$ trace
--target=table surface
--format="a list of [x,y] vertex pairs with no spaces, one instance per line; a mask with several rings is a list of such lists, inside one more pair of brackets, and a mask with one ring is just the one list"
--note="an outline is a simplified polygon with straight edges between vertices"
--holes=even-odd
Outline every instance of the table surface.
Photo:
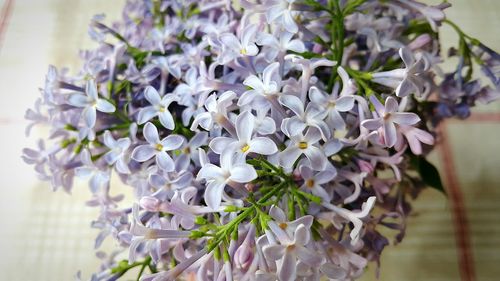
[[[0,0],[0,98],[2,106],[0,111],[1,155],[0,184],[0,275],[2,280],[45,281],[72,280],[79,269],[86,279],[100,264],[93,252],[93,240],[98,231],[90,228],[90,223],[97,215],[96,210],[83,205],[90,193],[82,182],[76,186],[71,196],[62,192],[51,192],[49,184],[38,181],[31,167],[23,163],[20,157],[22,148],[35,145],[35,138],[26,138],[24,134],[25,123],[23,116],[26,108],[32,105],[44,80],[48,64],[78,69],[77,49],[93,47],[87,35],[87,25],[94,14],[106,12],[108,21],[118,18],[123,0]],[[443,128],[446,137],[431,158],[438,166],[449,190],[457,200],[455,204],[434,190],[426,190],[415,204],[415,211],[408,223],[407,237],[402,244],[388,248],[382,258],[381,280],[424,280],[433,281],[470,280],[491,281],[500,279],[500,262],[500,159],[498,149],[500,133],[500,103],[477,108],[470,120],[463,122],[450,121]],[[460,24],[466,32],[475,36],[496,50],[500,50],[500,35],[498,31],[500,0],[455,0],[448,12],[449,18]],[[442,44],[448,46],[457,39],[448,28],[443,28]],[[455,215],[466,209],[467,224],[461,223]],[[362,280],[375,280],[372,265]],[[114,244],[108,243],[103,246],[110,249]],[[44,130],[36,130],[35,134],[42,134]],[[477,276],[468,280],[463,276]]]

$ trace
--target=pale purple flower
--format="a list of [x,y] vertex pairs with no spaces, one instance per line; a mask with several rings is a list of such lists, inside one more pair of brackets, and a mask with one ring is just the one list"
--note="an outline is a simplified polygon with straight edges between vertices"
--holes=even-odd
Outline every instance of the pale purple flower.
[[96,121],[96,112],[98,111],[106,113],[110,113],[115,112],[116,109],[115,106],[105,99],[98,97],[98,92],[97,87],[94,80],[91,79],[86,82],[85,94],[76,93],[71,95],[68,99],[68,104],[77,107],[83,108],[82,115],[86,125],[90,128],[94,128]]
[[149,122],[144,125],[143,134],[148,144],[138,146],[133,150],[131,158],[139,162],[144,162],[152,158],[152,157],[156,157],[156,162],[158,166],[166,171],[173,171],[175,166],[172,158],[168,155],[167,151],[175,150],[180,148],[184,142],[184,138],[178,135],[170,135],[161,140],[160,140],[157,128],[153,124]]
[[354,226],[350,233],[351,244],[356,244],[360,237],[363,224],[362,219],[368,216],[374,205],[376,200],[376,196],[368,197],[368,199],[365,203],[364,202],[360,211],[353,211],[349,210],[339,207],[327,202],[322,202],[321,204],[328,209],[333,211],[334,213],[348,221],[350,221]]
[[250,153],[254,153],[264,155],[270,155],[276,153],[278,150],[276,145],[273,141],[266,137],[253,137],[253,133],[255,124],[255,118],[250,111],[245,111],[238,116],[235,123],[236,134],[238,139],[235,139],[227,137],[217,137],[212,140],[209,145],[212,150],[218,154],[222,154],[224,150],[228,149],[244,156]]
[[292,10],[292,6],[296,0],[266,0],[264,3],[265,11],[268,24],[269,23],[277,22],[281,26],[287,31],[294,34],[298,32],[299,29],[297,24],[294,19],[294,15],[297,13]]
[[103,169],[95,165],[91,158],[90,152],[85,148],[81,153],[80,157],[83,165],[75,169],[75,173],[79,178],[89,180],[89,186],[92,192],[96,193],[106,185],[109,184],[110,179],[110,175],[109,170]]
[[222,51],[219,55],[218,62],[223,65],[228,63],[231,61],[240,57],[255,56],[259,52],[258,48],[255,43],[255,38],[258,30],[258,26],[253,24],[248,24],[241,32],[241,38],[239,39],[232,33],[227,33],[221,34],[219,39],[222,43]]
[[191,232],[187,231],[183,231],[174,229],[168,229],[154,228],[146,227],[141,221],[139,213],[139,206],[135,205],[133,209],[133,215],[134,219],[131,225],[130,230],[130,234],[133,236],[129,248],[129,257],[128,261],[131,265],[137,258],[137,249],[141,244],[145,242],[148,244],[148,248],[151,249],[154,243],[159,239],[179,239],[188,238]]
[[304,154],[309,161],[313,170],[320,171],[324,170],[326,166],[328,161],[325,154],[322,149],[316,146],[316,145],[321,138],[321,134],[318,130],[314,128],[310,128],[304,136],[301,132],[299,135],[290,136],[290,142],[286,149],[279,153],[280,165],[286,168],[291,168],[298,158],[303,154]]
[[137,120],[138,124],[143,124],[150,120],[154,117],[158,116],[161,124],[167,129],[172,130],[175,128],[175,123],[173,119],[172,115],[168,109],[171,103],[178,100],[177,96],[173,94],[168,94],[162,97],[161,98],[159,94],[155,88],[148,86],[144,91],[144,95],[145,97],[151,105],[143,108],[139,112]]
[[335,170],[330,169],[326,169],[323,171],[316,173],[314,173],[312,169],[307,166],[301,165],[299,169],[304,182],[300,188],[308,192],[309,192],[325,201],[330,201],[331,197],[328,193],[323,187],[322,185],[326,184],[330,182],[334,179],[337,174]]
[[[337,71],[342,80],[343,87],[339,96],[336,88],[330,96],[316,87],[311,87],[309,91],[309,99],[314,103],[324,108],[327,113],[326,122],[332,129],[343,130],[345,127],[345,121],[339,112],[347,112],[353,108],[355,99],[352,95],[356,90],[356,88],[343,68],[339,67]],[[338,84],[334,87],[337,88]]]
[[310,231],[302,224],[296,228],[292,238],[284,233],[275,233],[278,237],[280,244],[266,246],[263,250],[266,257],[272,260],[279,260],[281,264],[278,276],[280,281],[292,281],[296,280],[297,268],[297,261],[300,261],[312,267],[319,266],[322,260],[315,252],[305,246],[310,240]]
[[261,79],[255,75],[251,75],[246,78],[243,82],[244,85],[249,87],[252,89],[247,91],[242,94],[238,101],[238,106],[246,105],[256,100],[257,104],[267,106],[267,100],[271,100],[271,98],[276,97],[280,95],[281,86],[282,82],[281,77],[279,73],[279,68],[280,64],[278,62],[274,62],[266,67],[263,71]]
[[283,133],[290,136],[303,133],[304,129],[307,127],[313,127],[319,130],[324,141],[331,137],[331,135],[329,127],[323,120],[326,115],[324,110],[320,106],[313,103],[308,104],[304,111],[304,105],[298,97],[291,95],[283,95],[278,98],[280,103],[291,110],[296,115],[292,117],[283,119],[281,126]]
[[204,179],[206,182],[205,196],[205,201],[208,206],[213,209],[218,209],[221,203],[222,195],[225,186],[228,185],[232,186],[239,183],[247,183],[257,178],[257,173],[253,167],[243,162],[235,162],[232,152],[225,150],[220,156],[220,167],[210,163],[205,164],[198,173],[197,178],[199,180]]
[[110,165],[114,164],[118,172],[125,174],[129,174],[130,170],[128,166],[128,162],[126,157],[126,153],[128,149],[131,144],[131,140],[128,138],[121,138],[116,141],[110,131],[105,131],[104,136],[104,144],[110,149],[103,157],[106,162]]
[[[422,154],[422,143],[429,145],[434,145],[434,137],[428,132],[418,128],[411,126],[403,125],[399,125],[400,130],[399,130],[402,135],[407,139],[407,142],[413,154],[418,155]],[[404,142],[400,141],[403,138],[398,138],[399,143],[395,143],[395,147],[403,148]],[[402,149],[397,149],[400,150]]]
[[273,35],[266,33],[262,33],[257,36],[257,41],[259,45],[263,45],[264,47],[262,52],[267,61],[271,62],[275,60],[277,57],[284,56],[288,51],[292,51],[298,53],[302,53],[306,51],[304,43],[299,39],[292,39],[295,34],[285,31],[277,32]]
[[399,97],[404,97],[413,93],[419,96],[423,94],[425,89],[425,82],[421,76],[427,69],[427,65],[423,58],[421,57],[416,60],[411,52],[408,48],[400,48],[399,54],[405,65],[405,69],[396,69],[388,71],[373,73],[372,76],[372,81],[379,84],[395,89],[396,95]]
[[199,126],[206,130],[211,130],[216,123],[222,126],[232,126],[229,122],[227,114],[227,109],[233,102],[233,100],[236,96],[235,92],[229,91],[221,94],[218,98],[216,94],[210,95],[207,99],[205,104],[206,112],[200,113],[196,115],[191,126],[191,130],[195,130]]
[[397,133],[396,124],[405,125],[413,125],[419,122],[420,118],[415,113],[405,112],[399,112],[398,104],[395,98],[390,96],[386,99],[385,106],[382,106],[380,102],[375,98],[371,98],[372,102],[375,107],[377,115],[374,119],[369,119],[365,120],[360,124],[364,127],[370,130],[375,130],[381,127],[383,128],[383,135],[386,147],[392,147],[396,144],[397,140]]

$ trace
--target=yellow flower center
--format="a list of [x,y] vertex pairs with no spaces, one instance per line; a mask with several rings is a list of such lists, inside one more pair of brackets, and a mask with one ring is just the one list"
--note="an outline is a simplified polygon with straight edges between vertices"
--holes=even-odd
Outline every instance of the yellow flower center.
[[242,55],[246,55],[247,54],[247,50],[245,49],[241,49],[240,52]]
[[250,148],[251,147],[247,144],[245,144],[241,149],[241,150],[243,153],[247,152]]
[[308,179],[305,184],[307,184],[305,185],[309,188],[313,188],[315,183],[314,179]]
[[301,149],[306,149],[308,147],[308,143],[303,141],[301,142],[299,142],[298,147]]
[[283,222],[282,221],[279,225],[280,228],[284,230],[286,229],[288,225],[286,224],[288,223]]
[[159,108],[159,112],[163,112],[162,113],[166,111],[166,107],[162,106]]
[[156,144],[155,147],[156,150],[161,151],[162,151],[164,147],[163,146],[162,144]]

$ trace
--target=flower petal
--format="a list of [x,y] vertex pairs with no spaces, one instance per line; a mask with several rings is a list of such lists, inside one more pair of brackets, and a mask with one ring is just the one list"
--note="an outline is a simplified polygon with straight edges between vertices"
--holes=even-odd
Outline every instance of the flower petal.
[[151,144],[159,144],[160,142],[159,138],[158,131],[155,125],[149,122],[144,126],[143,133],[143,134],[147,142]]
[[285,106],[291,110],[298,116],[300,116],[300,117],[304,115],[304,106],[302,102],[298,97],[291,95],[284,95],[279,98],[279,102],[284,106]]
[[297,255],[301,261],[310,266],[314,267],[319,266],[322,260],[322,259],[321,255],[319,255],[311,250],[305,247],[301,246],[296,246],[296,251]]
[[162,147],[163,146],[164,151],[169,151],[177,149],[181,147],[184,141],[184,137],[183,137],[179,135],[170,135],[161,140]]
[[216,137],[210,141],[209,146],[215,153],[220,154],[229,147],[237,141],[233,139],[228,137]]
[[240,183],[247,183],[257,178],[257,174],[253,166],[246,164],[237,164],[232,167],[231,172],[230,170],[231,176],[228,178],[231,180]]
[[264,137],[257,137],[250,141],[249,145],[250,147],[249,152],[252,152],[264,155],[271,155],[277,152],[278,150],[277,146],[276,145],[271,139]]
[[273,261],[281,259],[284,256],[285,252],[285,246],[281,245],[268,245],[264,247],[263,250],[265,257],[266,257]]
[[242,113],[237,117],[235,126],[236,128],[236,132],[239,140],[243,142],[249,142],[251,139],[254,127],[255,122],[255,118],[251,112],[250,111],[246,111]]
[[385,143],[387,147],[393,147],[397,140],[397,134],[395,124],[389,121],[388,122],[384,122],[383,126],[384,132],[384,137]]
[[283,261],[278,275],[280,281],[295,281],[296,279],[296,254],[294,250],[290,250],[286,249],[283,257]]
[[297,147],[296,145],[291,145],[293,146],[288,146],[285,150],[279,153],[279,161],[281,166],[287,168],[291,168],[295,162],[299,157],[302,153],[302,150]]
[[214,210],[218,209],[219,208],[221,203],[222,195],[225,185],[225,183],[221,183],[214,181],[208,184],[205,191],[204,196],[205,201],[208,207],[209,207]]
[[131,158],[139,162],[144,162],[152,158],[157,152],[156,148],[155,150],[151,145],[140,145],[134,149],[132,153]]
[[96,111],[95,107],[91,106],[86,106],[88,107],[85,107],[82,113],[82,117],[84,118],[85,123],[88,128],[92,128],[95,126],[96,122]]
[[142,108],[139,112],[137,118],[137,123],[139,124],[143,124],[158,115],[158,112],[154,106],[149,106]]
[[169,111],[163,111],[165,112],[161,112],[158,114],[160,122],[166,129],[173,130],[175,127],[175,123],[171,114]]
[[317,147],[311,146],[304,150],[304,153],[310,162],[311,164],[311,168],[317,171],[323,171],[325,168],[327,164],[327,159],[323,151]]
[[144,95],[145,97],[151,105],[159,105],[161,100],[161,98],[158,92],[155,88],[151,86],[147,86],[144,91]]
[[92,79],[91,79],[87,81],[85,91],[88,97],[89,97],[93,100],[97,100],[98,96],[97,87],[94,80]]
[[69,96],[68,100],[68,104],[69,104],[76,107],[86,107],[89,103],[87,96],[86,96],[82,94],[73,94]]
[[399,112],[397,113],[393,113],[392,116],[392,122],[403,125],[412,125],[417,123],[420,121],[420,117],[417,114],[409,112]]
[[159,167],[164,170],[168,172],[170,172],[174,170],[175,166],[175,164],[172,158],[164,151],[161,151],[156,154],[156,162]]
[[108,101],[103,99],[98,99],[96,103],[96,108],[101,112],[110,113],[115,112],[116,109],[115,106]]

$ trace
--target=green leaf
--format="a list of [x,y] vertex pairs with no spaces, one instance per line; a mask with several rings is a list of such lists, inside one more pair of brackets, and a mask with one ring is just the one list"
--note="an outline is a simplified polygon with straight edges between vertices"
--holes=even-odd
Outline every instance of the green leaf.
[[441,192],[446,195],[446,192],[442,183],[439,172],[435,166],[431,163],[424,157],[420,156],[415,156],[412,160],[414,168],[416,168],[425,184]]

